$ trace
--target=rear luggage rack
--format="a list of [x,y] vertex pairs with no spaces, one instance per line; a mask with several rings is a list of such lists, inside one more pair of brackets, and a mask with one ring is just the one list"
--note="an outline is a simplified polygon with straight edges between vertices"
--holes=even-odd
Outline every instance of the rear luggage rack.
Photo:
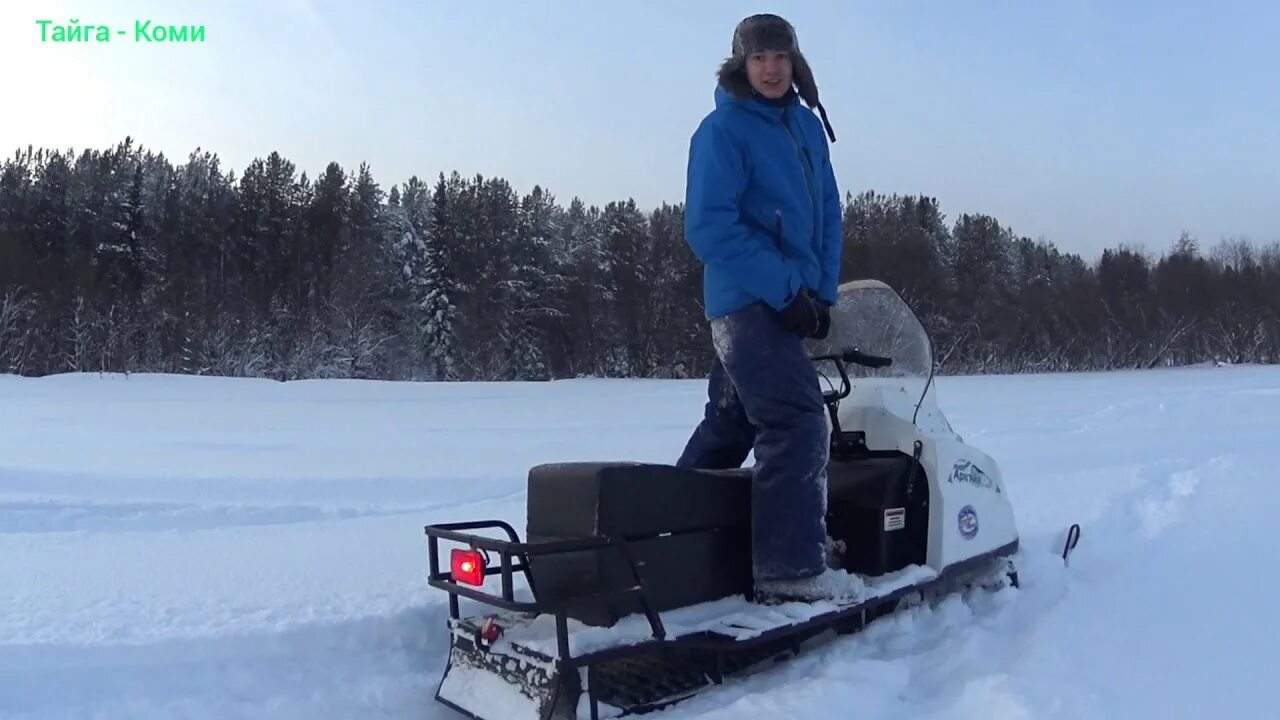
[[[542,614],[555,613],[563,654],[567,656],[567,613],[563,604],[552,607],[538,599],[533,577],[529,570],[529,556],[611,549],[619,554],[630,569],[634,586],[604,590],[606,594],[637,597],[649,622],[654,639],[662,640],[667,636],[660,617],[646,596],[638,568],[625,540],[611,537],[578,538],[523,544],[513,526],[503,521],[489,520],[428,525],[424,528],[428,538],[429,560],[429,585],[449,592],[450,618],[460,620],[459,595],[509,611]],[[439,543],[442,539],[460,543],[477,550],[489,550],[499,554],[502,584],[501,597],[457,583],[450,572],[440,570]],[[518,601],[514,599],[513,576],[516,571],[522,571],[534,597],[534,601]],[[503,530],[510,540],[505,540],[479,535],[469,531],[497,528]]]

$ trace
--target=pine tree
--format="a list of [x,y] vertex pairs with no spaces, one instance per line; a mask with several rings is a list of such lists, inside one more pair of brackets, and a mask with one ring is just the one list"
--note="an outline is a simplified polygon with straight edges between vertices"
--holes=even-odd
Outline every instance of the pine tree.
[[[450,214],[457,199],[457,177],[449,184],[441,173],[431,200],[426,234],[423,238],[424,250],[421,278],[416,284],[416,294],[422,322],[420,336],[425,347],[424,355],[429,373],[435,380],[448,381],[459,379],[456,363],[455,335],[453,327],[456,311],[451,299],[453,286],[449,251],[456,246],[457,232]],[[411,209],[410,218],[416,217]]]
[[646,332],[652,337],[654,367],[652,373],[661,377],[681,378],[704,375],[709,368],[711,354],[709,332],[703,306],[701,265],[684,238],[684,207],[664,204],[651,213],[648,219],[651,277],[653,302]]
[[337,163],[331,162],[326,167],[324,174],[316,180],[312,193],[312,199],[307,216],[308,235],[314,257],[310,258],[309,286],[306,295],[311,313],[318,316],[322,307],[328,307],[334,300],[334,290],[338,282],[336,275],[342,259],[347,255],[350,245],[350,205],[348,197],[348,181],[345,173]]
[[420,276],[425,250],[424,243],[412,226],[407,208],[398,187],[393,185],[383,212],[384,243],[389,261],[389,275],[386,282],[384,311],[396,337],[393,355],[396,359],[390,372],[397,377],[412,377],[421,365],[417,331],[417,311],[414,299],[414,287]]
[[510,310],[507,333],[508,361],[513,377],[527,380],[546,379],[549,374],[547,359],[547,334],[558,312],[549,302],[562,283],[551,262],[551,244],[558,231],[559,219],[554,198],[535,185],[532,192],[522,200],[519,212],[518,228],[510,256],[511,276],[505,284],[507,304]]
[[557,341],[552,343],[553,354],[562,358],[563,371],[567,376],[601,375],[612,311],[608,303],[609,296],[607,259],[601,228],[601,212],[595,207],[588,208],[580,198],[573,198],[565,214],[559,231],[553,241],[550,263],[564,279],[558,304],[563,310],[549,332]]
[[649,331],[653,314],[653,293],[657,268],[650,266],[649,234],[646,219],[632,198],[625,202],[611,202],[605,208],[602,220],[607,258],[608,288],[605,300],[613,321],[608,329],[605,373],[612,376],[648,376],[658,362],[652,346],[652,337]]

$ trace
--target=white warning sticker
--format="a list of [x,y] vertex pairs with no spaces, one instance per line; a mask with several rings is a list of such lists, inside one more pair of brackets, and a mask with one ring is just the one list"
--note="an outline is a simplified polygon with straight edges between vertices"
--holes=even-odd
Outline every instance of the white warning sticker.
[[889,508],[884,511],[884,531],[889,532],[903,529],[905,526],[905,508]]

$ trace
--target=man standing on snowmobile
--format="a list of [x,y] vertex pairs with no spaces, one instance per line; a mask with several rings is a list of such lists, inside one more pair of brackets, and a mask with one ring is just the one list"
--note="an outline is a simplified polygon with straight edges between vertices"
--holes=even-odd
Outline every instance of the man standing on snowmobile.
[[[719,469],[740,467],[754,448],[753,550],[756,597],[766,602],[827,599],[849,591],[848,574],[826,569],[826,467],[829,450],[829,429],[817,376],[803,344],[804,337],[824,338],[829,330],[829,307],[836,302],[842,246],[842,207],[823,130],[835,141],[809,66],[799,51],[795,28],[777,15],[763,14],[746,18],[735,28],[731,55],[719,69],[714,109],[700,124],[690,142],[686,198],[686,240],[704,266],[704,300],[715,348],[705,413],[677,463],[683,467]],[[800,101],[822,113],[822,124]]]

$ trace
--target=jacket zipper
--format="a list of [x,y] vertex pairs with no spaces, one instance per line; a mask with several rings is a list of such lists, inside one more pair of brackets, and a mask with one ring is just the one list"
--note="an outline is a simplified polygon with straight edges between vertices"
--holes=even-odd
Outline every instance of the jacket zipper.
[[784,108],[782,112],[782,122],[795,148],[798,160],[800,161],[806,182],[806,188],[811,207],[817,213],[817,209],[814,205],[814,194],[813,189],[810,163],[808,159],[808,151],[802,147],[796,138],[789,121],[789,108]]

